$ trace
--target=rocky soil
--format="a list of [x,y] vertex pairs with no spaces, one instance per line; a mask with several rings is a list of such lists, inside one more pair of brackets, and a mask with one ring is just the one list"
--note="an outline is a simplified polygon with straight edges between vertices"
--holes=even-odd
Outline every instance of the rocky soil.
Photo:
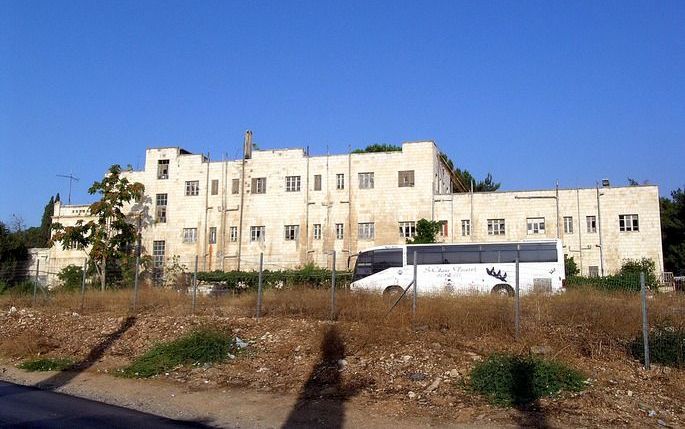
[[[435,423],[453,423],[564,427],[682,427],[685,417],[685,371],[656,366],[646,372],[639,363],[619,354],[605,356],[601,359],[566,353],[558,347],[542,344],[534,346],[532,352],[562,359],[588,376],[585,392],[542,399],[531,406],[507,409],[495,407],[468,390],[468,375],[475,362],[502,345],[487,337],[461,342],[447,332],[407,329],[401,340],[374,335],[374,328],[357,323],[304,320],[280,317],[256,319],[237,316],[172,316],[147,312],[130,319],[105,313],[82,315],[70,312],[57,313],[24,308],[4,309],[0,315],[0,353],[5,364],[13,365],[30,356],[72,357],[80,362],[79,371],[116,375],[117,371],[158,342],[173,339],[201,325],[220,326],[246,342],[248,346],[222,364],[178,368],[155,378],[195,391],[222,391],[233,388],[273,394],[297,395],[304,400],[322,398],[363,407],[371,414],[393,418],[423,418]],[[335,369],[320,359],[329,345],[332,330],[339,341]],[[511,348],[521,352],[520,347],[512,343]]]

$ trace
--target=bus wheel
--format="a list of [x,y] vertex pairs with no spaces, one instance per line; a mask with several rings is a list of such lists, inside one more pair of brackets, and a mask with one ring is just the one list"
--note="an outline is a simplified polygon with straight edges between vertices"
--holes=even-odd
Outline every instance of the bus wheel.
[[510,285],[506,284],[499,284],[495,286],[494,286],[490,294],[506,297],[513,297],[515,293],[513,288]]
[[397,285],[393,285],[385,288],[383,292],[383,297],[385,301],[391,304],[394,304],[404,291],[404,289]]

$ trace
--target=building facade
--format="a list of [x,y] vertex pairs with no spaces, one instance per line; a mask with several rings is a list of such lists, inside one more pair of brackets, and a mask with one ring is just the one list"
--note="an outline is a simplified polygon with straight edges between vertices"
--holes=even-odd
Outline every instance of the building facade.
[[[433,141],[402,143],[401,151],[318,156],[309,156],[303,149],[253,150],[249,136],[246,140],[244,159],[212,161],[202,154],[193,154],[179,148],[147,149],[144,169],[122,173],[129,180],[145,184],[145,198],[129,207],[132,218],[140,217],[143,249],[163,269],[174,257],[188,267],[197,256],[200,270],[252,270],[258,268],[260,253],[267,269],[294,268],[308,263],[331,268],[331,251],[336,250],[338,269],[352,268],[355,253],[372,246],[402,243],[415,232],[416,222],[422,218],[443,221],[439,242],[515,241],[530,238],[562,238],[567,254],[573,256],[584,274],[606,274],[616,271],[625,259],[652,258],[661,270],[663,266],[657,186],[650,186],[479,193],[452,193],[458,183]],[[58,245],[50,249],[50,263],[54,272],[69,264],[82,265],[85,254],[79,250],[64,250]],[[67,206],[56,203],[53,221],[68,225],[88,216],[88,206]]]

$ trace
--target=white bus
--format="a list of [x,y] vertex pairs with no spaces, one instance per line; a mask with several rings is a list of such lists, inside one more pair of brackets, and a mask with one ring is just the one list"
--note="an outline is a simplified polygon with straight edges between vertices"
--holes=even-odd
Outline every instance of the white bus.
[[442,293],[489,293],[513,296],[516,282],[516,259],[519,258],[519,293],[542,292],[553,293],[561,291],[565,273],[561,240],[534,240],[518,242],[453,244],[391,245],[371,248],[357,254],[351,290],[381,292],[386,295],[401,293],[413,280],[414,251],[417,255],[417,293],[437,294]]

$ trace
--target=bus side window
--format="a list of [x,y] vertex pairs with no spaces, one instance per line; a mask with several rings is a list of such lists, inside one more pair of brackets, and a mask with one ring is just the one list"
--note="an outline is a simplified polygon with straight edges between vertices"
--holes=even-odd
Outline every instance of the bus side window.
[[455,264],[478,263],[480,262],[480,254],[478,246],[468,246],[450,247],[446,246],[443,255],[443,257],[447,264]]
[[373,273],[376,273],[392,267],[403,267],[402,249],[393,249],[391,250],[377,250],[373,252]]
[[558,260],[556,246],[553,244],[522,244],[520,252],[520,262],[557,262]]

